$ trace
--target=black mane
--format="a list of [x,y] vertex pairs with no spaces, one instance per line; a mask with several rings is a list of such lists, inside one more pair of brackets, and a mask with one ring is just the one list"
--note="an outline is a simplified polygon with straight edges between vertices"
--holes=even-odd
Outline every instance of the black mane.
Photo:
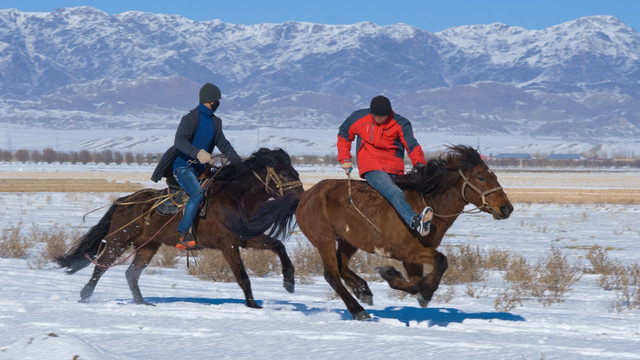
[[458,170],[467,170],[484,163],[478,152],[470,146],[464,145],[457,145],[453,146],[448,146],[446,151],[439,156],[428,160],[426,166],[418,169],[415,169],[403,176],[400,176],[395,179],[395,183],[403,190],[414,190],[424,195],[435,198],[443,194],[448,189],[452,187],[459,179]]
[[258,171],[267,167],[268,166],[275,166],[283,163],[290,164],[291,160],[288,154],[280,148],[273,150],[265,148],[261,148],[256,151],[248,158],[243,160],[242,162],[226,165],[220,168],[212,168],[209,174],[214,177],[215,181],[234,181],[252,172],[250,171]]

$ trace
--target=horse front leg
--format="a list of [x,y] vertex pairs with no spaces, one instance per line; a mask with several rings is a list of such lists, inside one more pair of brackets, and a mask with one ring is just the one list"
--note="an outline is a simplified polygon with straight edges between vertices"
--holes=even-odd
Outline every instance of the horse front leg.
[[236,245],[230,245],[231,241],[224,243],[221,249],[223,256],[229,265],[239,285],[244,293],[245,297],[246,306],[252,308],[263,308],[257,304],[253,297],[250,281],[240,255],[239,247]]
[[295,272],[293,264],[289,257],[284,245],[280,240],[267,236],[249,239],[246,246],[247,248],[264,249],[268,249],[275,253],[279,258],[281,263],[283,278],[283,287],[290,293],[294,293],[295,289]]
[[426,307],[431,300],[433,295],[438,288],[444,274],[448,267],[448,262],[445,255],[436,251],[436,255],[431,263],[427,263],[427,270],[432,270],[425,275],[420,283],[420,290],[418,296],[418,301],[421,307]]
[[421,278],[415,279],[408,281],[404,278],[403,274],[392,266],[381,266],[376,268],[376,270],[381,277],[388,283],[391,288],[407,292],[413,295],[418,293],[420,289],[419,283],[420,285]]
[[151,305],[155,306],[154,304],[146,301],[141,294],[141,292],[138,284],[139,278],[142,272],[149,264],[151,260],[158,250],[159,244],[151,243],[137,251],[133,261],[127,269],[125,273],[128,284],[133,297],[134,303],[138,304]]
[[[411,252],[412,255],[403,261],[409,280],[405,280],[402,274],[392,266],[384,266],[376,269],[381,276],[388,282],[390,287],[397,290],[405,291],[413,295],[417,294],[419,303],[421,307],[426,307],[437,289],[442,277],[448,266],[446,256],[432,248],[422,248]],[[425,275],[422,274],[425,268],[429,272]]]
[[370,306],[373,306],[373,295],[368,285],[368,283],[349,268],[349,263],[352,256],[356,253],[358,249],[350,244],[341,239],[338,242],[337,256],[339,261],[339,267],[341,276],[347,286],[351,288],[355,296],[361,301]]

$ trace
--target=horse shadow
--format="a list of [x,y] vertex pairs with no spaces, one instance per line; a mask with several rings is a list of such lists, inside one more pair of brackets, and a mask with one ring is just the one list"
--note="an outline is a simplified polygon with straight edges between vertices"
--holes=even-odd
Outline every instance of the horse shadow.
[[[393,319],[401,322],[408,326],[414,323],[420,323],[427,322],[429,327],[436,326],[445,327],[452,323],[462,323],[468,319],[515,321],[527,321],[524,317],[506,312],[467,312],[452,308],[422,308],[406,306],[391,306],[383,309],[373,309],[367,310],[372,317],[371,321],[376,322],[382,319]],[[329,309],[318,306],[311,306],[301,303],[286,301],[268,301],[274,306],[274,310],[283,311],[293,311],[302,313],[306,316],[329,312],[338,314],[342,320],[353,320],[352,315],[345,309]],[[206,305],[213,305],[234,304],[245,305],[245,299],[230,298],[162,297],[149,297],[145,299],[154,304],[166,304],[182,302]],[[118,303],[131,303],[133,299],[118,299]],[[264,301],[257,300],[258,305],[264,306]]]
[[[155,304],[187,303],[192,303],[196,304],[209,305],[237,304],[245,305],[246,303],[244,299],[225,298],[214,298],[216,299],[208,298],[184,297],[146,297],[145,300],[150,303]],[[124,304],[133,304],[133,299],[117,299],[118,302]],[[262,306],[262,302],[260,300],[255,302]]]
[[393,306],[379,310],[373,309],[368,312],[373,316],[374,320],[383,319],[394,319],[403,323],[407,326],[414,322],[417,323],[428,322],[428,327],[437,326],[445,327],[452,323],[461,323],[469,319],[492,320],[515,321],[527,321],[524,317],[506,312],[467,312],[452,308],[428,308],[406,307]]

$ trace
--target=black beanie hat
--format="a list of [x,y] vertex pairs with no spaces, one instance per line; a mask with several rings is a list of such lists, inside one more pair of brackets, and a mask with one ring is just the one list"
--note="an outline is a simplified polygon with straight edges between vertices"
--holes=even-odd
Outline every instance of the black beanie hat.
[[380,95],[375,97],[371,100],[370,106],[370,110],[371,114],[378,115],[389,115],[392,111],[390,100],[384,96]]
[[199,99],[200,103],[207,103],[212,102],[221,98],[221,92],[219,88],[215,85],[210,83],[205,83],[201,88],[199,94]]

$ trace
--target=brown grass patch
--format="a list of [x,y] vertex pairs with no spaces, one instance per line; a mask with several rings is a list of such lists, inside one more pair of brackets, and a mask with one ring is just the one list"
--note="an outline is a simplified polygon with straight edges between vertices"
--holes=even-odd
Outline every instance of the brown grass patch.
[[515,203],[566,203],[583,204],[587,203],[598,204],[640,204],[640,189],[573,189],[533,188],[511,188],[504,190],[511,201]]
[[29,249],[33,246],[33,242],[23,236],[22,232],[23,222],[19,222],[15,225],[11,225],[3,229],[0,235],[0,258],[25,258]]
[[142,184],[124,182],[126,183],[120,183],[103,179],[24,179],[3,179],[0,183],[0,192],[133,192],[142,189]]

